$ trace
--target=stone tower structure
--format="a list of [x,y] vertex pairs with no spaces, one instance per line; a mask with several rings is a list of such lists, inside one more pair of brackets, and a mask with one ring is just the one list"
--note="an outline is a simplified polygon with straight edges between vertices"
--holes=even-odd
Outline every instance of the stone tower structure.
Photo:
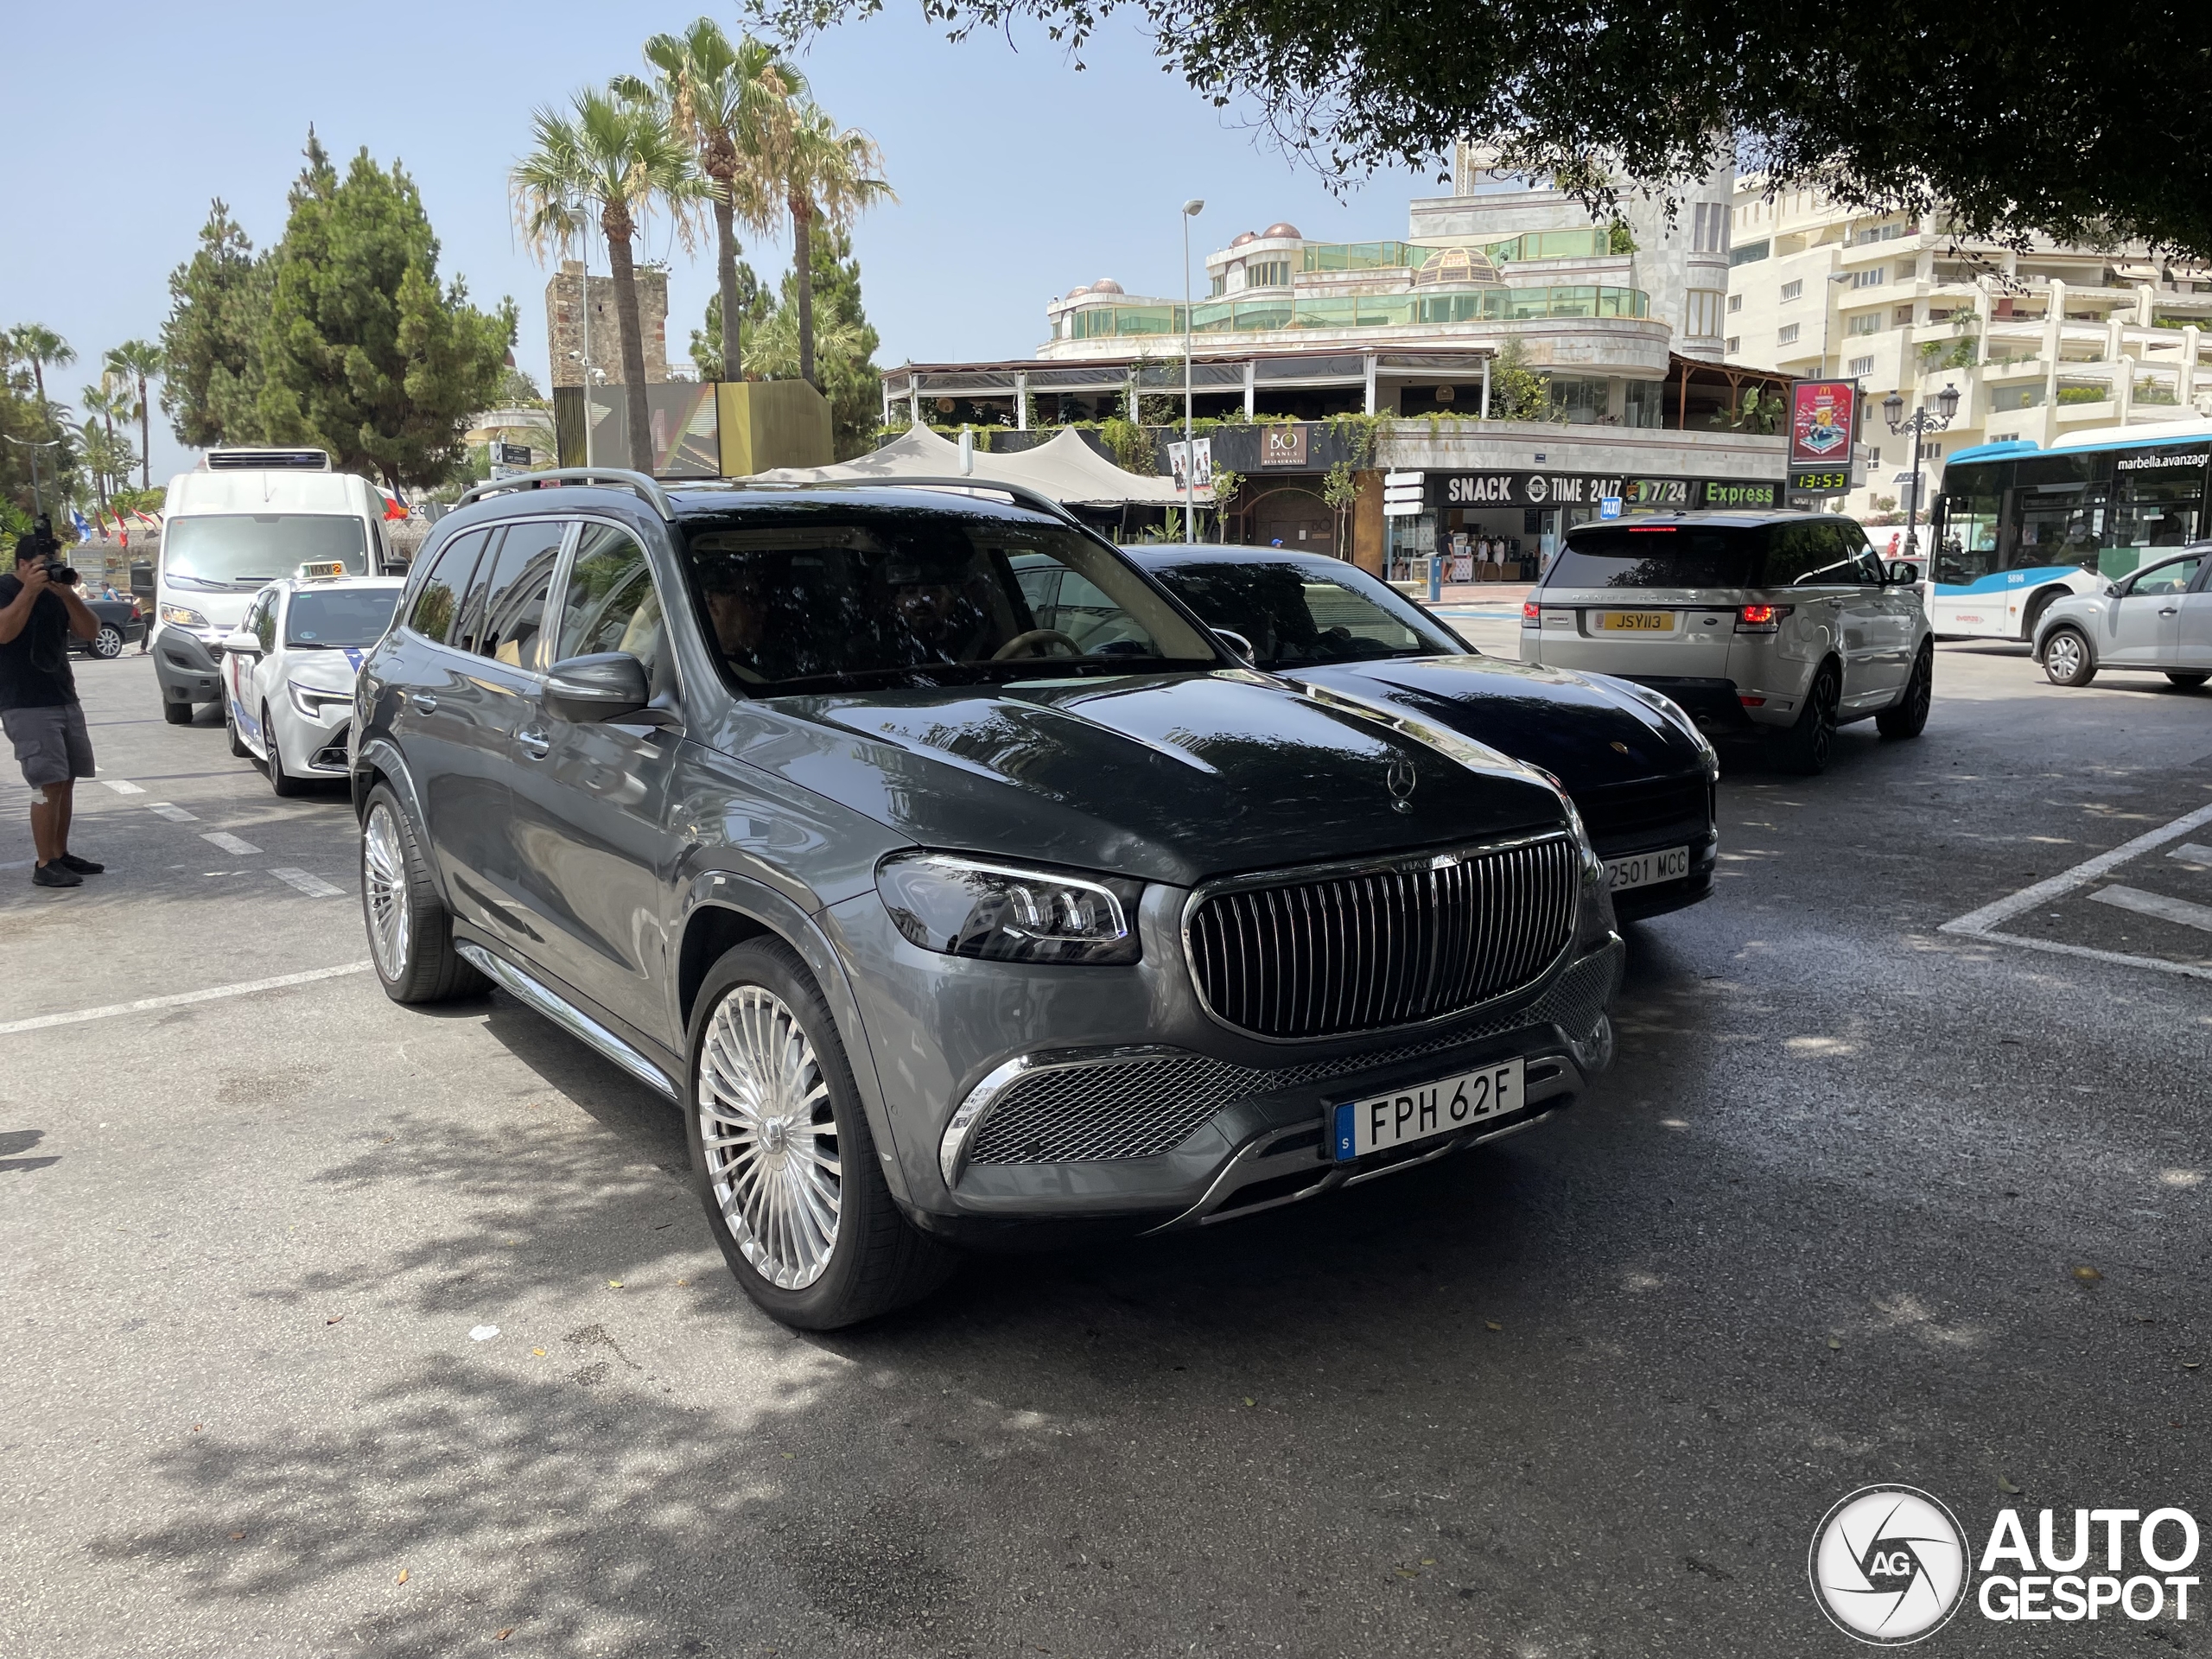
[[[584,305],[590,305],[588,334],[591,361],[605,376],[605,384],[620,384],[623,377],[614,284],[611,276],[594,274],[587,278],[581,261],[563,260],[546,286],[545,297],[550,355],[550,385],[556,387],[583,385]],[[635,276],[646,382],[651,385],[669,380],[665,327],[668,307],[666,273],[660,270],[639,266]]]

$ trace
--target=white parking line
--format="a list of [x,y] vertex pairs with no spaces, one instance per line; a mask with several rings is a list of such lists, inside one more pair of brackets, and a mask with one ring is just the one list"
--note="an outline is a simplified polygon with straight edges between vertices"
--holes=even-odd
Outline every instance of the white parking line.
[[2212,821],[2212,804],[2201,808],[2056,875],[1942,925],[1942,932],[1974,936],[1987,936],[1999,924],[2079,889],[2120,865],[2173,841]]
[[134,795],[145,793],[142,786],[126,779],[101,778],[96,780],[108,789],[121,795]]
[[181,808],[165,802],[148,803],[146,809],[172,822],[183,823],[197,821],[196,816]]
[[2212,847],[2193,842],[2187,842],[2169,851],[2167,857],[2207,870],[2212,870]]
[[2074,893],[2130,860],[2156,849],[2212,821],[2212,805],[2197,810],[2055,876],[1942,925],[1938,931],[2055,954],[2060,954],[2212,981],[2212,968],[1998,931],[1999,923]]
[[2094,900],[2140,914],[2154,917],[2212,932],[2212,906],[2207,906],[2120,885],[2101,889],[2088,896]]
[[290,867],[271,868],[270,873],[309,897],[340,896],[343,890],[302,869]]
[[247,856],[259,855],[260,849],[232,834],[219,831],[203,833],[201,837],[220,849],[236,855]]
[[133,1001],[0,1023],[0,1036],[236,996],[352,975],[369,969],[371,963],[365,960],[337,966],[197,990],[141,999]]

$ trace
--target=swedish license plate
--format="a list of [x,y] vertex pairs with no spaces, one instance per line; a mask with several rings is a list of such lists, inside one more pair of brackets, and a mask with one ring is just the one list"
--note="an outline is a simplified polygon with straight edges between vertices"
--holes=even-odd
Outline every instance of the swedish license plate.
[[1637,855],[1605,861],[1608,890],[1615,892],[1678,879],[1688,874],[1689,849],[1683,847]]
[[1337,1104],[1332,1110],[1333,1156],[1344,1162],[1371,1153],[1457,1133],[1483,1121],[1516,1110],[1524,1103],[1524,1062],[1516,1058],[1433,1083]]
[[1646,612],[1607,611],[1598,613],[1598,626],[1602,632],[1671,632],[1674,627],[1674,613],[1665,611]]

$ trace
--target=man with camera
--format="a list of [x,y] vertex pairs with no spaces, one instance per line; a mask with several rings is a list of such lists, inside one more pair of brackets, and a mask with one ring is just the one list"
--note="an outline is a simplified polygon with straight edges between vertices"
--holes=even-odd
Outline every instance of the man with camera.
[[94,775],[93,754],[68,658],[68,634],[89,640],[98,633],[99,623],[77,591],[79,575],[61,560],[49,518],[42,514],[16,544],[13,575],[0,575],[0,720],[33,794],[30,815],[36,854],[33,883],[45,887],[74,887],[104,866],[72,855],[67,850],[75,779]]

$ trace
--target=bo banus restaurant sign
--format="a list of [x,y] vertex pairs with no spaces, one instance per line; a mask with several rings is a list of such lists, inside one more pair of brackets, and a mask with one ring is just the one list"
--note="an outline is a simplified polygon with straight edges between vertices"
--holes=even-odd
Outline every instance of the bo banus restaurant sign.
[[1728,480],[1539,472],[1429,474],[1430,505],[1439,508],[1594,506],[1607,498],[1618,497],[1626,506],[1682,510],[1777,507],[1783,504],[1781,481]]

